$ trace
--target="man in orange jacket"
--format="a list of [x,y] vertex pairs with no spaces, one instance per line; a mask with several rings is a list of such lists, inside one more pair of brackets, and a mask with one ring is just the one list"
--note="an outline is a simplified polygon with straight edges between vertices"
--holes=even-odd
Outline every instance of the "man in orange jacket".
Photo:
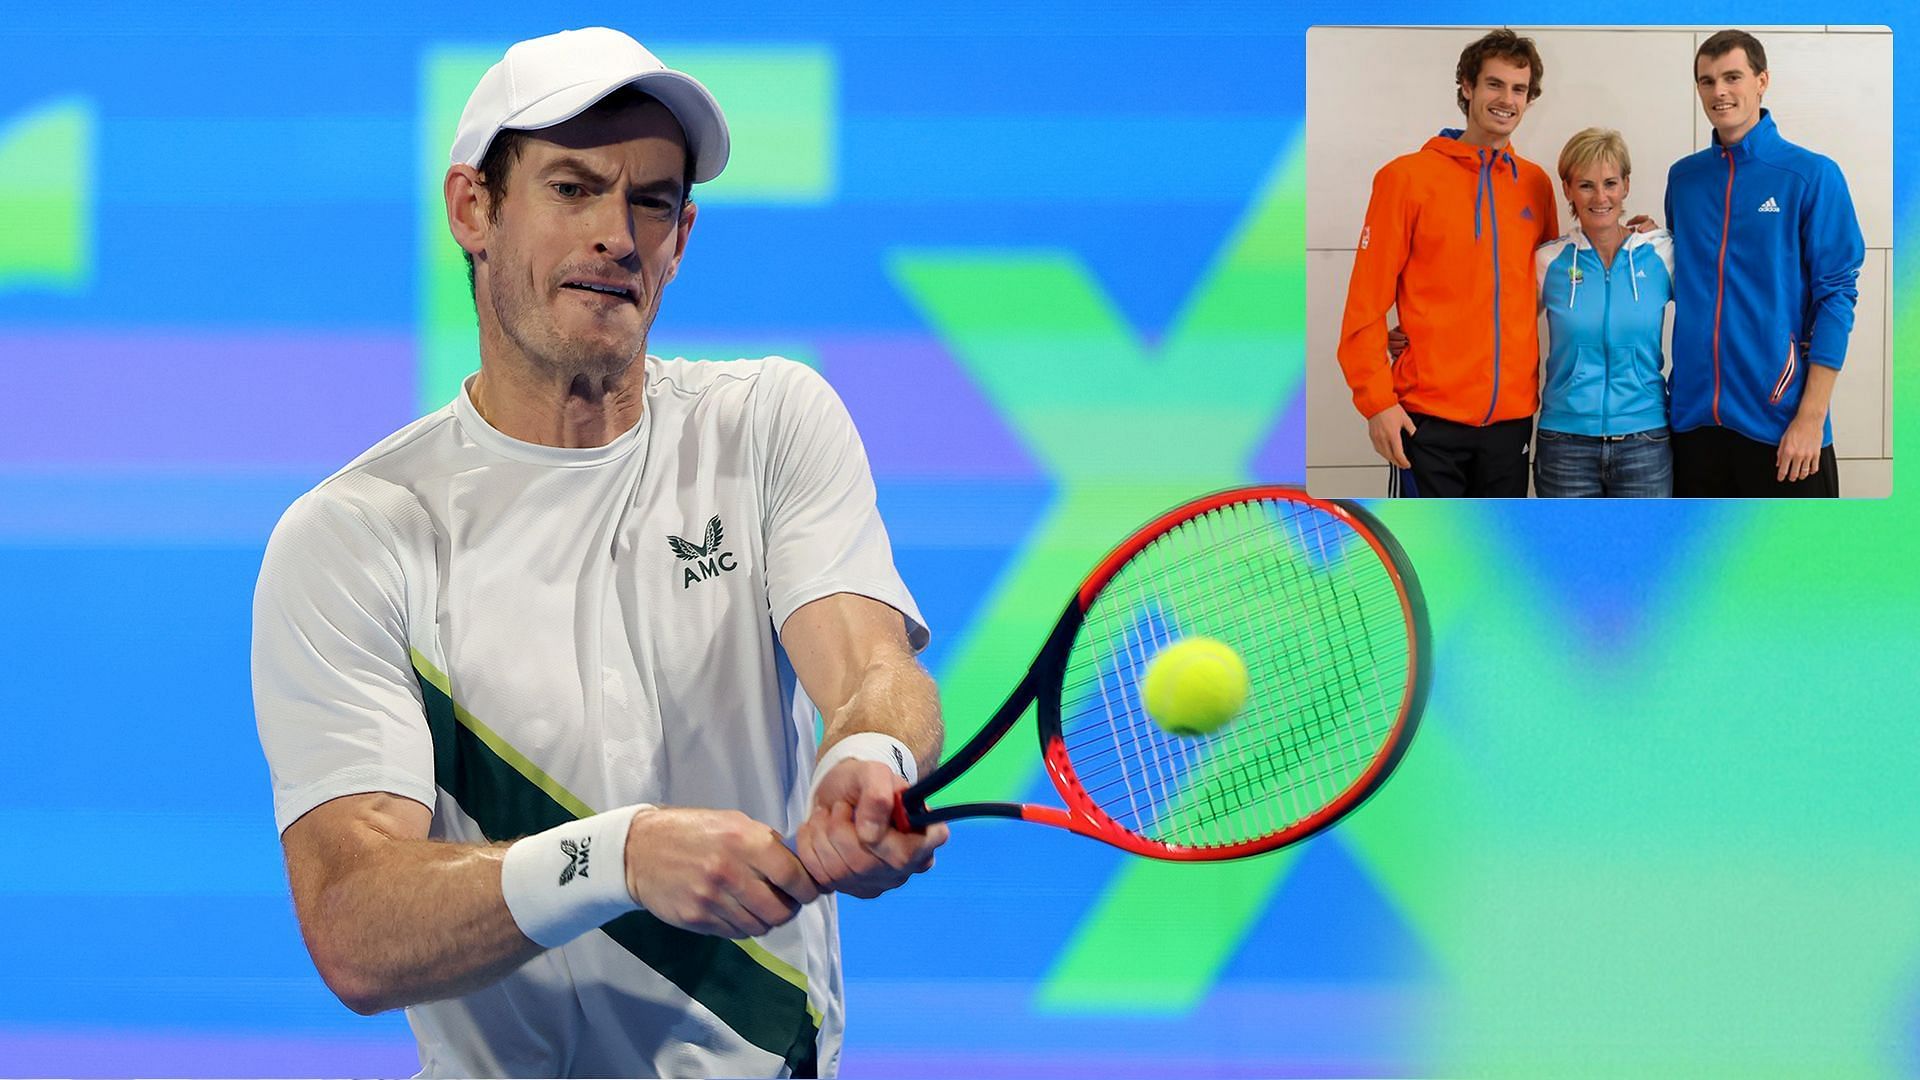
[[[1542,63],[1532,40],[1503,29],[1487,34],[1464,49],[1457,68],[1457,105],[1465,115],[1465,129],[1445,129],[1416,152],[1396,158],[1376,173],[1347,296],[1337,356],[1377,453],[1393,465],[1403,495],[1525,497],[1533,417],[1538,405],[1538,349],[1534,248],[1560,234],[1552,183],[1542,169],[1514,153],[1509,142],[1527,107],[1541,93]],[[1409,344],[1396,361],[1389,360],[1387,314],[1395,305]]]

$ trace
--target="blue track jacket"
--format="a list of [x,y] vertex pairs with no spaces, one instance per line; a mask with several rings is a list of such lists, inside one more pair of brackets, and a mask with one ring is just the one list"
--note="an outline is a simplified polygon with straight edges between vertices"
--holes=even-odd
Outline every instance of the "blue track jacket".
[[[1674,236],[1676,285],[1672,381],[1672,427],[1676,432],[1718,424],[1763,443],[1777,444],[1799,406],[1808,362],[1840,369],[1853,323],[1864,243],[1844,176],[1832,160],[1790,143],[1780,135],[1768,110],[1756,126],[1732,148],[1715,145],[1680,160],[1669,171],[1665,215]],[[1830,417],[1823,430],[1823,443],[1832,443]]]
[[1549,348],[1542,385],[1541,429],[1588,436],[1630,434],[1660,428],[1668,423],[1662,342],[1667,304],[1673,296],[1672,239],[1666,230],[1629,234],[1608,268],[1576,224],[1568,233],[1536,250],[1538,293],[1548,321]]

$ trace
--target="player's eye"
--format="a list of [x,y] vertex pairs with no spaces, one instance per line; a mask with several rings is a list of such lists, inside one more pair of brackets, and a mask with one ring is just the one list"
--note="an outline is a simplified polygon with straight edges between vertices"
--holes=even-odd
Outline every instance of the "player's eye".
[[552,185],[555,192],[564,199],[572,199],[577,198],[585,194],[585,190],[583,186],[577,183],[569,182],[558,182]]

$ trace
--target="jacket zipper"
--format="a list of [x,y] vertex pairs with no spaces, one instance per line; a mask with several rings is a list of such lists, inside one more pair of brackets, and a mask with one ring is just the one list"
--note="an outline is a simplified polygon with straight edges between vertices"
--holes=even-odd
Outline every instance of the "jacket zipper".
[[1494,341],[1493,391],[1488,410],[1480,425],[1484,426],[1490,422],[1498,401],[1501,359],[1501,334],[1500,307],[1501,291],[1498,234],[1496,204],[1492,178],[1493,165],[1499,156],[1497,150],[1486,165],[1485,177],[1488,219],[1491,228],[1494,287],[1493,323]]
[[[1602,325],[1603,359],[1602,427],[1600,435],[1611,435],[1609,418],[1610,410],[1611,356],[1610,338],[1611,265],[1602,264],[1603,274],[1603,314]],[[1599,262],[1599,253],[1595,248],[1595,258]]]
[[1718,277],[1712,350],[1714,369],[1714,391],[1712,401],[1712,414],[1716,426],[1721,424],[1718,408],[1720,393],[1720,348],[1722,309],[1725,285],[1725,261],[1730,229],[1731,199],[1735,168],[1734,160],[1730,151],[1723,149],[1723,154],[1728,162],[1728,172],[1723,211],[1723,232],[1719,255]]
[[1797,343],[1790,340],[1787,360],[1769,400],[1770,404],[1778,404],[1787,389],[1791,386],[1797,365]]

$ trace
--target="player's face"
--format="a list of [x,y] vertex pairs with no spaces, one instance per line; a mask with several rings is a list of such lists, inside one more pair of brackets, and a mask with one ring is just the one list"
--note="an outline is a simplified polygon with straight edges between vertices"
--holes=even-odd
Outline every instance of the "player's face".
[[1621,173],[1618,165],[1604,158],[1574,170],[1564,184],[1564,191],[1584,232],[1589,235],[1610,230],[1620,222],[1624,202],[1629,190],[1629,179]]
[[1478,79],[1472,83],[1461,81],[1460,89],[1467,99],[1467,131],[1471,142],[1502,147],[1516,130],[1529,103],[1530,69],[1523,65],[1517,65],[1498,57],[1488,57],[1482,63]]
[[617,373],[642,355],[664,286],[673,278],[696,212],[683,191],[686,152],[683,131],[665,106],[651,100],[612,113],[586,114],[529,138],[508,176],[508,191],[485,240],[490,302],[504,334],[534,363],[561,372],[596,375]]
[[1717,58],[1699,58],[1696,62],[1696,88],[1707,117],[1724,142],[1740,138],[1758,122],[1763,95],[1768,85],[1768,73],[1755,74],[1743,48],[1736,47]]

